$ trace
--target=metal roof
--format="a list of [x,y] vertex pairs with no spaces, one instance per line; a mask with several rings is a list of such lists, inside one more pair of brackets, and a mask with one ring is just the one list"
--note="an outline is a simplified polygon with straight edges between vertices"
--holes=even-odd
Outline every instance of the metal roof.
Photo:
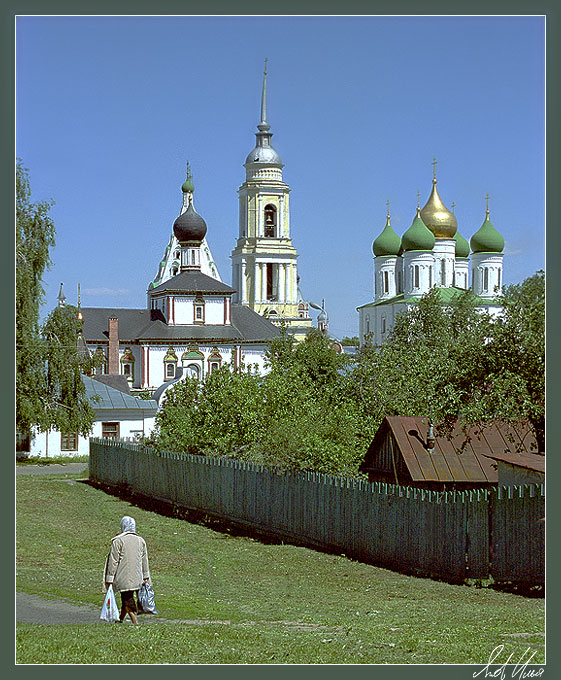
[[235,292],[233,288],[199,271],[184,271],[149,291],[150,295],[167,291],[191,293],[203,292],[208,293],[220,293],[231,294]]
[[361,466],[362,471],[377,470],[376,458],[383,440],[390,435],[394,441],[413,482],[470,483],[498,483],[498,474],[487,454],[537,450],[537,444],[527,423],[512,424],[496,421],[487,426],[469,426],[465,434],[458,422],[449,438],[437,435],[433,452],[429,452],[425,444],[428,427],[428,419],[420,417],[391,416],[385,418],[377,432]]
[[92,407],[95,411],[104,410],[132,410],[138,412],[151,412],[155,415],[158,405],[155,400],[146,400],[130,396],[108,385],[87,376],[81,376],[85,387],[86,395],[89,400]]
[[243,305],[231,304],[232,325],[207,325],[172,326],[166,324],[160,310],[137,309],[93,308],[83,308],[83,333],[89,343],[103,342],[108,342],[108,319],[115,316],[119,322],[118,328],[119,342],[132,344],[142,341],[159,340],[178,343],[201,342],[265,342],[280,335],[280,330],[265,318]]

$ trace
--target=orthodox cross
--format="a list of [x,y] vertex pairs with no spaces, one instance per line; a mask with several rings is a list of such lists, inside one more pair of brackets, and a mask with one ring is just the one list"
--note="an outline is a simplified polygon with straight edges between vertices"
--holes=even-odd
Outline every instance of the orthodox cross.
[[437,160],[435,156],[433,159],[432,166],[433,164],[433,179],[436,179],[436,170]]

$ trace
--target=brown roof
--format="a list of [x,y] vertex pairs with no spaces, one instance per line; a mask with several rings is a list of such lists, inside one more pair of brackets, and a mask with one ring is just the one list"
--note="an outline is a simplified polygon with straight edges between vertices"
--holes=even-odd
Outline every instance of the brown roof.
[[484,454],[489,458],[527,469],[543,473],[545,473],[545,456],[541,454],[524,452],[518,453],[500,453]]
[[392,435],[405,464],[414,482],[431,482],[498,483],[498,472],[486,454],[514,453],[517,449],[528,450],[536,450],[537,446],[528,424],[511,425],[503,422],[495,422],[486,427],[470,426],[465,434],[457,423],[450,437],[436,436],[434,451],[430,454],[425,445],[428,428],[428,419],[419,417],[393,416],[385,418],[369,448],[361,468],[363,471],[376,470],[375,459],[383,438]]

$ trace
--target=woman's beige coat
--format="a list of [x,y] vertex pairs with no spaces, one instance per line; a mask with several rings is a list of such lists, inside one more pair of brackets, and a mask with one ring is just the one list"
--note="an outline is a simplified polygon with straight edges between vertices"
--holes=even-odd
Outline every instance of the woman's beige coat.
[[150,580],[148,557],[146,544],[143,538],[134,533],[126,532],[112,538],[111,548],[106,563],[105,569],[104,582],[113,584],[113,589],[119,592],[131,590],[138,590],[141,586],[144,579]]

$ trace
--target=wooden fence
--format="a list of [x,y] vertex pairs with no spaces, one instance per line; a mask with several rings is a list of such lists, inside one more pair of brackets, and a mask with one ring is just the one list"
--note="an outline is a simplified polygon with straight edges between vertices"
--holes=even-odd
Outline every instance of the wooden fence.
[[539,585],[544,583],[544,529],[545,497],[543,485],[503,488],[493,491],[436,492],[309,472],[278,472],[271,468],[229,459],[157,451],[137,445],[113,440],[90,439],[90,480],[95,483],[127,491],[188,510],[198,510],[215,517],[309,546],[339,552],[370,563],[407,573],[459,583],[469,579],[484,579],[530,585]]

